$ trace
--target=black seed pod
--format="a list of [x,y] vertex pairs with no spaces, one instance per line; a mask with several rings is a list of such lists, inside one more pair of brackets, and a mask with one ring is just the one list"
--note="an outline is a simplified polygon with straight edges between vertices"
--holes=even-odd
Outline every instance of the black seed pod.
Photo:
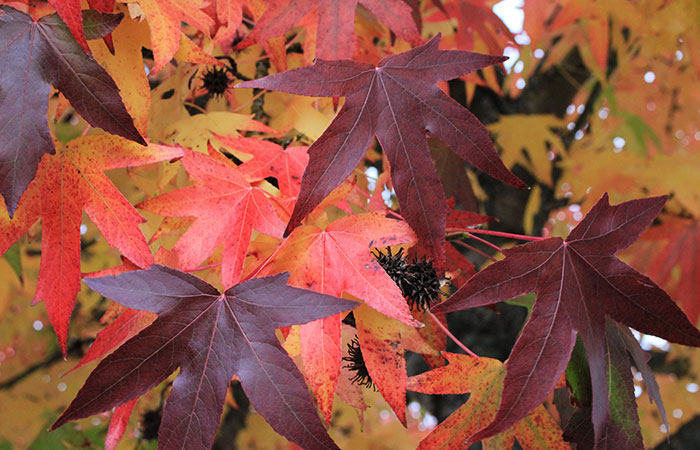
[[222,96],[234,80],[230,76],[229,78],[230,68],[212,67],[203,74],[201,78],[204,87],[210,96]]
[[350,379],[352,383],[361,386],[365,386],[376,389],[374,385],[364,361],[358,338],[354,337],[352,341],[348,345],[348,352],[349,356],[341,358],[349,364],[343,366],[343,367],[355,372],[354,376]]
[[403,253],[403,248],[393,256],[390,248],[387,248],[387,255],[378,250],[373,255],[377,261],[397,285],[406,299],[409,306],[412,310],[416,306],[419,311],[427,310],[431,305],[439,299],[441,293],[440,286],[440,282],[433,264],[425,259],[421,260],[416,260],[412,263],[407,263]]
[[377,253],[372,253],[379,264],[392,279],[396,284],[400,286],[400,281],[403,277],[405,273],[406,262],[403,253],[404,249],[400,248],[398,252],[394,255],[390,247],[387,247],[387,253],[385,254],[378,250]]
[[426,260],[418,260],[406,266],[406,276],[403,278],[401,286],[402,292],[406,297],[411,310],[415,305],[419,311],[428,310],[433,303],[437,302],[441,294],[440,283],[436,270],[432,263]]

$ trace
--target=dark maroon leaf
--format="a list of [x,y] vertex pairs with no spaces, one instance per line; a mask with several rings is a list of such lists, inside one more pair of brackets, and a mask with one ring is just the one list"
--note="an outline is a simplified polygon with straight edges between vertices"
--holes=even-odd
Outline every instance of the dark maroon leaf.
[[444,236],[447,211],[445,195],[432,161],[426,138],[426,130],[440,139],[463,159],[499,180],[521,187],[527,186],[509,171],[500,160],[485,128],[474,116],[435,86],[438,81],[448,80],[503,61],[503,57],[460,51],[442,51],[438,49],[440,34],[425,44],[403,53],[384,58],[377,67],[366,63],[351,61],[319,61],[314,65],[242,83],[239,87],[263,88],[310,96],[345,96],[345,104],[329,127],[309,149],[310,160],[303,177],[300,194],[286,230],[286,235],[353,171],[376,135],[390,162],[393,182],[403,215],[438,266],[442,266],[445,258]]
[[[12,215],[23,193],[35,175],[39,161],[44,154],[55,152],[47,121],[48,99],[52,85],[62,92],[79,114],[92,125],[145,145],[122,101],[117,86],[107,72],[83,51],[61,19],[55,13],[34,21],[30,16],[3,4],[0,8],[0,122],[3,126],[0,130],[0,193],[5,199],[10,215]],[[102,37],[113,30],[121,20],[122,14],[115,15],[92,12],[84,14],[85,32],[88,38]]]
[[300,373],[275,336],[275,328],[304,323],[352,309],[358,303],[286,285],[288,274],[253,279],[239,284],[221,294],[213,287],[198,278],[168,267],[154,265],[147,270],[134,271],[112,276],[85,279],[86,284],[99,293],[130,308],[152,311],[159,315],[155,322],[102,361],[92,373],[71,404],[52,427],[56,428],[67,422],[108,410],[143,394],[161,382],[179,367],[180,371],[173,384],[159,431],[159,449],[208,449],[211,445],[219,423],[229,382],[236,373],[250,401],[277,432],[306,449],[337,448],[323,426]]
[[611,357],[610,340],[606,338],[606,317],[646,333],[685,345],[700,346],[700,334],[666,293],[645,276],[635,271],[614,256],[616,252],[630,245],[661,211],[667,197],[659,197],[630,201],[611,207],[605,194],[566,240],[552,238],[521,245],[505,251],[506,258],[488,267],[474,276],[447,301],[435,308],[434,312],[447,312],[494,303],[532,292],[538,294],[530,317],[508,360],[501,405],[492,423],[474,436],[475,440],[489,437],[503,431],[525,416],[540,403],[556,384],[565,368],[575,341],[575,333],[580,333],[588,356],[592,385],[592,419],[597,441],[603,437],[609,418],[609,401],[606,383],[606,359]]

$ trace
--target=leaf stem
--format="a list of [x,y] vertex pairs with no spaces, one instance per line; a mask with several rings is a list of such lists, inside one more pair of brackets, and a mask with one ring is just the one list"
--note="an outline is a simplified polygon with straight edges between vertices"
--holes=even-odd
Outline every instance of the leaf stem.
[[448,329],[433,313],[428,311],[428,314],[438,326],[440,328],[447,334],[456,345],[464,351],[469,355],[475,357],[479,356],[473,352],[467,347],[458,340]]
[[465,231],[468,233],[483,234],[504,237],[515,239],[523,240],[536,241],[546,239],[543,237],[529,236],[517,234],[495,231],[491,230],[487,230],[475,228],[471,228]]
[[493,262],[497,261],[494,257],[464,242],[459,240],[454,240],[450,242],[452,242],[461,246],[471,251],[473,251],[490,260]]
[[490,247],[500,253],[503,253],[503,249],[497,245],[490,242],[484,239],[474,235],[470,233],[466,233],[467,237],[468,237],[484,244]]

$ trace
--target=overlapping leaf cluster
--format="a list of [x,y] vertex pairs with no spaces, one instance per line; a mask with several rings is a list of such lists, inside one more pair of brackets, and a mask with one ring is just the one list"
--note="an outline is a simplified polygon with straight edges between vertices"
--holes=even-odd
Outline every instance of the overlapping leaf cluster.
[[[485,2],[477,0],[218,0],[213,2],[174,0],[90,0],[84,12],[78,0],[51,0],[48,4],[0,6],[0,189],[5,206],[0,213],[0,251],[22,277],[30,249],[40,255],[33,301],[44,302],[62,354],[70,356],[75,336],[96,333],[81,328],[90,300],[101,314],[105,303],[81,288],[81,282],[110,301],[102,320],[105,325],[75,369],[101,359],[52,428],[114,408],[104,446],[114,449],[155,387],[168,397],[155,410],[159,448],[211,448],[225,407],[238,407],[231,394],[238,382],[255,409],[278,434],[307,450],[357,446],[334,431],[343,406],[366,412],[373,394],[350,381],[354,373],[343,361],[362,357],[363,373],[420,449],[459,448],[481,439],[485,448],[511,448],[516,440],[524,448],[636,448],[643,445],[633,390],[632,363],[666,420],[656,381],[630,328],[688,346],[700,346],[698,321],[696,240],[698,200],[685,178],[659,177],[650,165],[700,167],[690,149],[700,134],[686,112],[690,99],[646,107],[647,113],[612,89],[643,69],[631,48],[608,49],[630,32],[642,34],[635,19],[651,7],[526,1],[526,23],[533,44],[555,42],[539,66],[523,47],[519,69],[504,73],[502,47],[521,45]],[[455,208],[476,207],[481,196],[475,170],[518,189],[534,185],[524,220],[532,222],[544,191],[568,198],[576,208],[567,238],[527,238],[533,241],[504,250],[501,261],[466,243],[477,226],[496,219]],[[527,77],[563,60],[575,46],[591,79],[567,110],[572,126],[549,114],[507,115],[487,128],[450,94],[448,80],[466,80],[465,100],[473,99],[477,84],[498,94],[511,109]],[[527,321],[506,363],[479,356],[447,353],[447,312],[502,302],[530,292],[536,295]],[[431,275],[431,302],[441,277],[447,302],[413,309],[399,271],[388,274],[374,258],[373,248],[409,252]],[[433,430],[419,431],[406,407],[407,390],[433,394],[470,394],[469,400]],[[654,70],[677,71],[681,83],[698,76],[697,42],[683,24],[650,37],[647,45],[682,38],[681,67],[654,65]],[[406,352],[420,354],[432,370],[409,377]],[[479,271],[450,242],[458,242],[475,254],[495,261]],[[677,130],[659,130],[647,112],[662,107]],[[682,311],[662,288],[615,256],[620,254],[667,289],[680,303]],[[660,225],[643,232],[666,207]],[[549,233],[561,219],[556,214],[548,224]],[[633,200],[646,191],[660,196]],[[93,244],[108,256],[96,259]],[[610,205],[607,192],[624,203]],[[687,150],[676,150],[669,133]]]

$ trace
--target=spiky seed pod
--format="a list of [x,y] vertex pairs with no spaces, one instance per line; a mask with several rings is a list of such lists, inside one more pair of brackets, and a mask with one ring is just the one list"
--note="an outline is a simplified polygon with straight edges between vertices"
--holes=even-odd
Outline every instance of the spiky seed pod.
[[348,356],[341,358],[349,364],[342,366],[356,373],[350,379],[352,383],[361,386],[366,386],[369,388],[376,389],[364,361],[361,348],[357,337],[354,337],[352,341],[348,344]]
[[377,261],[397,285],[406,299],[412,311],[415,305],[419,311],[426,310],[439,299],[441,293],[439,277],[432,263],[424,259],[416,260],[412,263],[407,263],[402,248],[396,254],[392,254],[391,248],[387,248],[387,253],[385,254],[378,250],[373,255]]
[[406,297],[411,311],[415,305],[419,311],[428,310],[433,303],[437,302],[441,295],[440,282],[436,270],[432,263],[426,260],[417,260],[413,263],[406,266],[406,274],[402,280],[402,292]]
[[229,76],[230,72],[230,68],[218,67],[212,67],[203,74],[201,78],[204,87],[210,96],[222,96],[234,80]]
[[390,247],[387,247],[387,253],[385,254],[376,249],[376,253],[372,252],[373,255],[379,264],[398,286],[399,285],[399,281],[404,275],[406,263],[403,253],[404,249],[400,248],[398,252],[394,255]]

